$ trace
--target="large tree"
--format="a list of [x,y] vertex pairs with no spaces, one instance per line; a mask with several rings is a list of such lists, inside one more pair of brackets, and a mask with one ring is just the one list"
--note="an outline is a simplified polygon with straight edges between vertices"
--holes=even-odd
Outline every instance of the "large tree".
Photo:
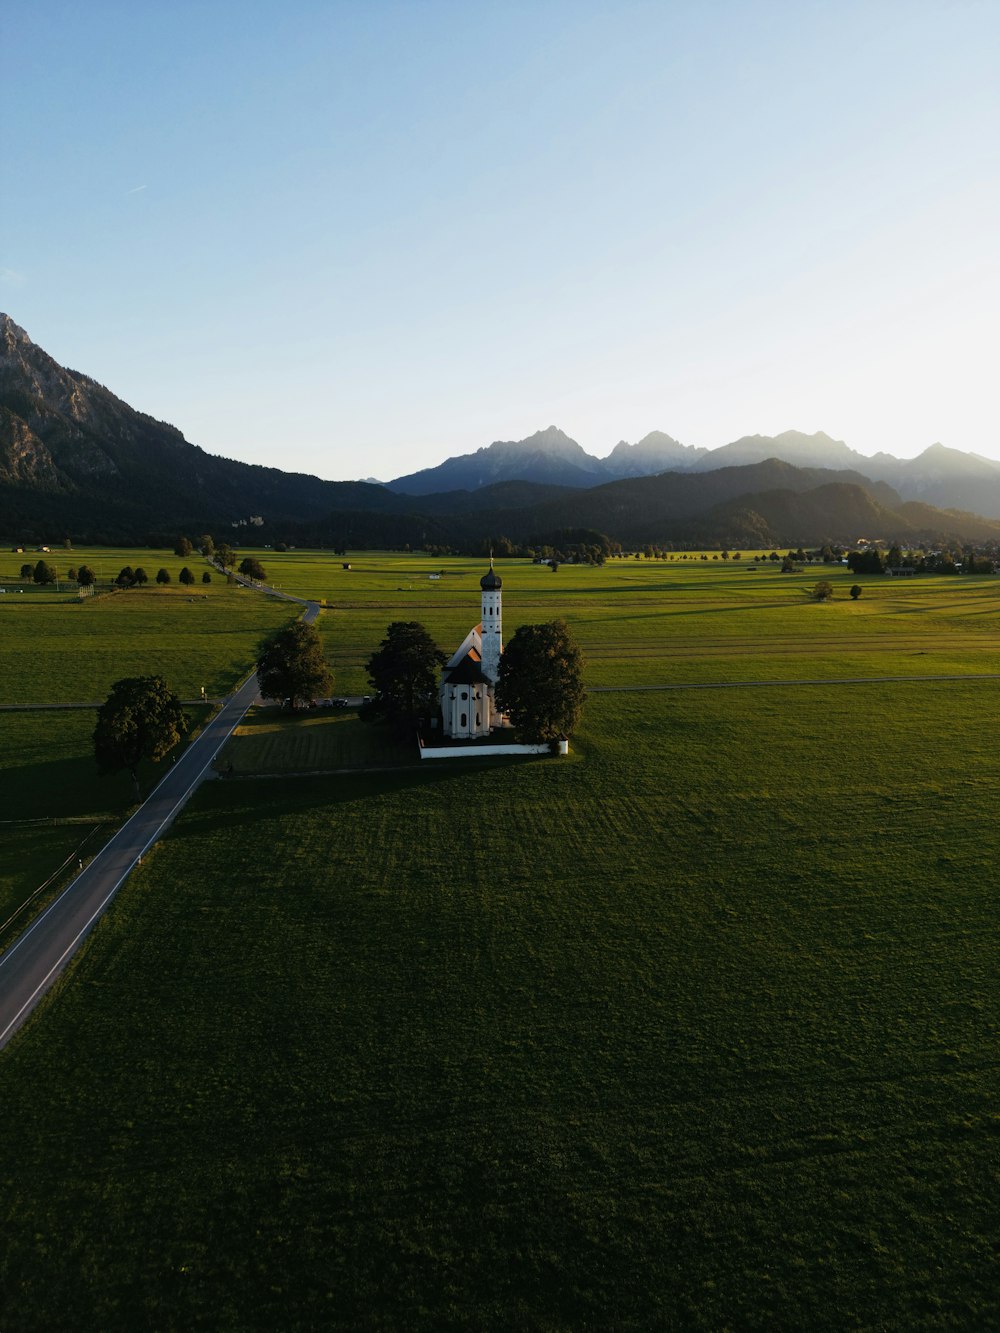
[[93,737],[97,763],[102,772],[114,772],[126,768],[132,776],[137,801],[140,797],[138,766],[143,759],[159,760],[174,746],[188,729],[188,722],[177,696],[160,676],[124,678],[114,684],[107,699],[100,709]]
[[57,576],[55,568],[50,564],[43,560],[39,560],[34,567],[32,576],[35,583],[41,585],[51,584],[57,582]]
[[261,692],[265,697],[290,701],[292,709],[316,696],[329,694],[333,684],[333,675],[324,657],[321,639],[314,626],[299,620],[273,633],[262,644],[257,664],[257,675]]
[[371,715],[383,716],[401,727],[409,726],[432,712],[436,704],[439,671],[448,657],[435,643],[423,625],[418,622],[393,622],[388,626],[385,638],[366,663],[368,677],[374,693]]
[[238,572],[244,576],[262,582],[266,581],[266,575],[265,570],[262,564],[258,559],[248,556],[241,561],[238,568]]
[[532,744],[550,742],[571,734],[578,723],[586,696],[582,681],[583,657],[565,622],[558,620],[540,624],[521,626],[507,644],[501,657],[495,703],[508,716],[519,739]]

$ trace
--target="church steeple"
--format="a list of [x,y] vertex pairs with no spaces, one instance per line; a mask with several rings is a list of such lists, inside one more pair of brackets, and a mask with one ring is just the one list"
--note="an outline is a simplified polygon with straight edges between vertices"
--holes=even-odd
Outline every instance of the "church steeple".
[[480,581],[482,590],[494,589],[499,590],[502,586],[502,579],[495,573],[493,555],[491,551],[490,562],[490,568],[487,574]]
[[498,681],[500,658],[502,651],[502,580],[494,571],[493,557],[491,552],[489,572],[481,578],[480,583],[482,591],[482,623],[481,634],[483,674],[494,684]]

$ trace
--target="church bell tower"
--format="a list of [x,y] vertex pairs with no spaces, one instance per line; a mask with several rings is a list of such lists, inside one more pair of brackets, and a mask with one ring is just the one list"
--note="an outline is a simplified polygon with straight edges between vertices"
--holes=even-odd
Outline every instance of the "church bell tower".
[[491,553],[490,570],[481,580],[482,598],[482,628],[481,633],[482,655],[482,672],[492,684],[497,684],[502,646],[502,581],[493,568],[493,558]]

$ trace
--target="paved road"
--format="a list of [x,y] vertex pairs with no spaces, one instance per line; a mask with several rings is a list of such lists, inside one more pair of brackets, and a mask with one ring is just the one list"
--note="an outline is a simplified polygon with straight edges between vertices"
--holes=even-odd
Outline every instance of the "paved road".
[[[0,1049],[8,1042],[61,974],[124,880],[146,852],[166,830],[205,776],[218,752],[259,694],[255,675],[250,676],[228,700],[144,802],[106,846],[0,958]],[[310,624],[319,613],[319,605],[309,603],[303,617]]]

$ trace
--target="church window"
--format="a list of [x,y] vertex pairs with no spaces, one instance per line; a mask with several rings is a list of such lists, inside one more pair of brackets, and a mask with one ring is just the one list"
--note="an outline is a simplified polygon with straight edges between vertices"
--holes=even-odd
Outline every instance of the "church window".
[[468,692],[463,690],[460,697],[464,701],[468,700]]
[[464,729],[467,725],[467,713],[463,712],[460,718],[460,726]]
[[481,724],[481,718],[479,713],[477,711],[476,718],[476,723],[477,729]]

